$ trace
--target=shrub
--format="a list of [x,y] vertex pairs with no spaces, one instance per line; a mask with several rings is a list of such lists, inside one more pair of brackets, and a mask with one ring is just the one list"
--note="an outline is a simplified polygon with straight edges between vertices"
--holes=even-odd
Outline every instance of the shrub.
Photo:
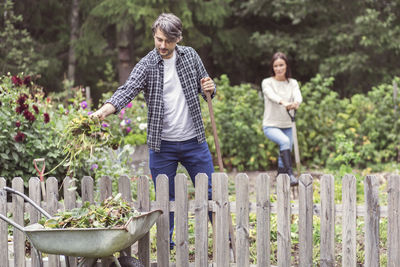
[[[59,136],[62,126],[59,120],[54,119],[55,115],[51,108],[51,100],[44,97],[43,90],[32,82],[30,76],[22,77],[24,76],[0,76],[0,123],[2,126],[0,132],[0,164],[2,167],[0,170],[0,176],[10,179],[18,176],[22,177],[25,181],[32,176],[39,176],[33,165],[33,159],[38,158],[46,158],[46,166],[54,166],[63,159],[62,153],[57,147]],[[54,174],[58,177],[66,170],[60,167]]]

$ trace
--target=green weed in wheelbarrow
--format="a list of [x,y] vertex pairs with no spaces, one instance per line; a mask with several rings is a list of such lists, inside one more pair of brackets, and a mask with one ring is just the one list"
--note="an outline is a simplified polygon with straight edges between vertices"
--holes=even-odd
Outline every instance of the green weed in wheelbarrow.
[[[44,211],[25,195],[10,188],[2,188],[9,192],[15,193],[23,197],[49,219],[41,220],[39,224],[35,224],[25,227],[20,226],[0,213],[0,218],[11,224],[18,229],[25,233],[31,242],[34,248],[43,253],[70,256],[83,257],[78,266],[90,266],[94,265],[98,258],[112,257],[116,266],[121,266],[113,254],[130,246],[146,234],[154,224],[158,217],[162,214],[162,210],[156,210],[144,213],[138,213],[120,199],[120,194],[113,198],[108,198],[98,206],[92,205],[85,203],[82,208],[74,209],[70,211],[61,212],[52,217]],[[126,264],[121,265],[126,267],[141,266],[138,261],[131,258]]]

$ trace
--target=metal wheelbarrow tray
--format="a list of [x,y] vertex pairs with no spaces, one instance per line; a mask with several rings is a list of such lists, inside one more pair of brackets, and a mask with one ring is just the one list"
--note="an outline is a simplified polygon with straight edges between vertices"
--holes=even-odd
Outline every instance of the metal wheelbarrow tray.
[[29,238],[35,248],[44,253],[79,257],[100,258],[109,256],[130,246],[142,237],[148,232],[162,212],[161,210],[155,210],[135,217],[131,217],[124,227],[116,228],[79,228],[57,229],[37,229],[41,227],[36,224],[24,228],[24,232]]
[[[28,238],[35,249],[43,253],[59,255],[79,257],[95,259],[112,256],[116,252],[120,251],[130,246],[146,234],[151,228],[162,213],[162,210],[153,210],[153,211],[141,213],[139,216],[131,217],[124,226],[116,228],[76,228],[54,229],[46,229],[43,225],[37,223],[24,227],[16,223],[2,214],[0,214],[0,218],[24,233]],[[51,219],[51,216],[26,195],[13,189],[5,186],[3,190],[16,194],[22,197],[27,201],[46,217]]]

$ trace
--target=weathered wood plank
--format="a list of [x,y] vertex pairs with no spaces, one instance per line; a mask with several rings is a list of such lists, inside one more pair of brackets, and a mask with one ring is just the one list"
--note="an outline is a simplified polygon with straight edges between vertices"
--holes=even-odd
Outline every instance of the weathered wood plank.
[[342,266],[355,267],[357,262],[356,253],[356,194],[356,179],[354,175],[350,175],[346,174],[342,180],[342,201],[344,209],[343,208],[342,227]]
[[[46,196],[47,210],[46,210],[49,214],[53,216],[57,211],[58,207],[59,196],[58,193],[58,180],[54,177],[49,177],[46,181]],[[60,259],[58,255],[49,255],[49,266],[59,267],[60,265]]]
[[299,179],[299,225],[299,267],[305,267],[312,266],[313,254],[313,187],[313,180],[310,174],[302,174]]
[[[121,193],[121,198],[127,202],[131,205],[132,205],[133,201],[132,199],[131,186],[130,178],[128,176],[124,175],[123,175],[119,178],[118,183],[118,192]],[[124,254],[125,253],[130,256],[132,255],[132,246],[130,246],[123,250]]]
[[249,179],[247,175],[243,173],[236,175],[236,199],[237,203],[236,224],[236,247],[239,253],[236,253],[236,262],[238,266],[248,267],[250,262],[249,261],[250,256],[249,248],[250,244],[249,237]]
[[[8,264],[8,223],[2,220],[0,220],[0,262],[4,263],[4,266],[6,267],[10,266]],[[0,214],[7,216],[7,192],[3,190],[1,189],[6,186],[6,180],[2,177],[0,177]]]
[[88,176],[84,176],[81,181],[81,193],[82,203],[86,202],[87,201],[91,203],[94,203],[94,182],[92,177]]
[[108,176],[104,176],[99,179],[100,197],[99,195],[100,202],[101,202],[108,198],[112,196],[112,179]]
[[379,182],[376,176],[372,175],[367,175],[364,181],[364,185],[365,205],[367,207],[367,211],[365,219],[365,267],[380,267],[379,241],[380,241],[379,234],[380,211],[379,206],[379,191],[378,193]]
[[195,216],[195,267],[201,267],[208,265],[208,218],[208,176],[202,173],[201,173],[196,176],[195,199],[195,206],[194,210]]
[[[76,185],[75,180],[67,176],[64,180],[63,184],[64,204],[64,209],[66,210],[70,210],[76,207]],[[69,263],[71,267],[76,267],[77,265],[77,258],[73,257],[68,257]]]
[[[146,176],[140,176],[137,183],[138,211],[143,212],[150,211],[150,203],[149,178]],[[144,267],[150,267],[150,233],[149,232],[138,241],[138,256],[139,260],[143,263]]]
[[388,227],[387,231],[388,235],[388,267],[395,267],[399,265],[400,259],[400,230],[399,232],[400,226],[400,175],[392,175],[389,177],[388,190]]
[[175,199],[176,211],[175,215],[176,221],[176,263],[178,266],[187,267],[189,266],[188,231],[188,199],[187,178],[185,174],[180,173],[175,176]]
[[320,187],[321,195],[321,227],[320,231],[321,235],[320,254],[320,263],[321,267],[331,267],[335,266],[335,259],[334,255],[335,243],[334,237],[335,215],[334,190],[334,177],[331,175],[323,175],[321,178],[321,189]]
[[277,195],[277,204],[279,208],[277,212],[277,245],[277,256],[278,266],[289,267],[291,263],[291,248],[290,225],[290,213],[291,215],[290,207],[290,187],[289,176],[286,174],[280,174],[277,178],[277,189],[276,187]]
[[169,186],[168,177],[165,175],[158,175],[156,179],[156,199],[158,208],[162,210],[163,214],[159,216],[156,223],[157,227],[157,232],[156,236],[157,240],[157,260],[160,267],[165,267],[169,266],[169,220]]
[[262,173],[257,176],[256,181],[256,203],[257,207],[256,211],[257,229],[257,267],[268,267],[271,265],[270,260],[271,249],[270,246],[270,186],[270,178],[267,173]]
[[[18,230],[14,228],[13,232],[14,252],[14,267],[25,267],[25,234]],[[12,211],[13,217],[14,222],[18,224],[24,228],[24,199],[16,194],[12,194],[12,199],[13,207]],[[17,177],[12,180],[12,188],[17,191],[24,193],[24,183],[22,177]]]
[[[28,191],[29,189],[29,198],[33,200],[36,204],[40,206],[41,204],[41,194],[40,179],[37,177],[33,177],[29,179],[28,187],[29,185]],[[35,208],[30,204],[27,205],[29,205],[27,210],[29,211],[30,220],[30,224],[33,224],[38,222],[41,216],[41,213]],[[32,266],[39,266],[39,261],[37,257],[37,253],[41,253],[34,250],[36,249],[31,249],[31,260]]]
[[224,173],[212,173],[212,184],[215,189],[215,203],[216,209],[215,213],[216,237],[215,242],[216,244],[215,249],[216,253],[215,258],[216,266],[221,267],[225,267],[229,266],[230,259],[229,250],[229,223],[228,182],[228,176]]

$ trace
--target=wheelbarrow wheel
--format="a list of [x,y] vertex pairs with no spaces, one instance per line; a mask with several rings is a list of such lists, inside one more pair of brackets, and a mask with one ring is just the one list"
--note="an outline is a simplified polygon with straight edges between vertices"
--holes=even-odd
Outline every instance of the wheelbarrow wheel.
[[[122,267],[144,267],[144,265],[137,259],[133,257],[127,256],[122,256],[118,258],[119,262]],[[112,267],[116,267],[116,265],[114,262],[109,266]]]

